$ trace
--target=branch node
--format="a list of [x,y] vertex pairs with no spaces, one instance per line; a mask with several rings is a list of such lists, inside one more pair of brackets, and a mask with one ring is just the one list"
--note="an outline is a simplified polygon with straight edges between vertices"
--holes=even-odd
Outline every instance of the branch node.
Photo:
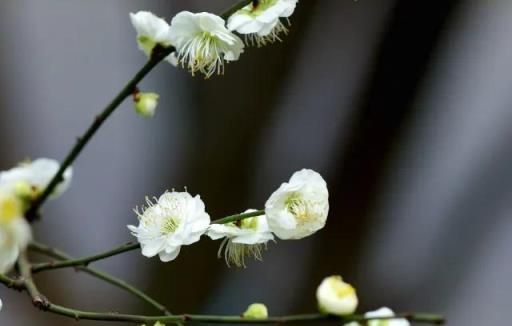
[[32,298],[32,304],[37,308],[43,311],[48,311],[48,310],[50,307],[50,303],[46,297],[40,294]]

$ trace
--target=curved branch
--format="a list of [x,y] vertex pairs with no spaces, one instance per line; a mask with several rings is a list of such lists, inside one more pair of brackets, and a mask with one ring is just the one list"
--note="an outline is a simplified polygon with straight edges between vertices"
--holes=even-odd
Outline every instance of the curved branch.
[[[132,294],[153,307],[165,315],[171,315],[171,312],[163,305],[143,292],[125,281],[93,268],[82,266],[78,266],[77,269],[126,291]],[[70,260],[74,258],[66,253],[51,247],[36,242],[30,243],[29,249],[42,254],[61,260]]]

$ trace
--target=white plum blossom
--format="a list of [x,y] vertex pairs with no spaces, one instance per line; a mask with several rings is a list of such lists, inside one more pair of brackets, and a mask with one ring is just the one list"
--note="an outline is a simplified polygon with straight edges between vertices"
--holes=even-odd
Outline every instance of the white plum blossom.
[[154,198],[154,202],[146,198],[147,206],[142,208],[142,212],[137,208],[134,210],[139,219],[139,224],[137,227],[129,224],[128,228],[137,239],[141,246],[142,254],[147,257],[153,257],[158,255],[161,261],[166,262],[174,260],[179,253],[182,245],[189,245],[198,241],[206,231],[210,222],[210,217],[205,211],[205,206],[199,195],[193,197],[187,192],[166,192],[158,198]]
[[[31,200],[35,199],[43,192],[60,168],[60,164],[56,160],[45,158],[40,158],[33,161],[22,162],[18,166],[6,171],[0,172],[0,187],[12,189],[21,197]],[[69,187],[73,173],[71,166],[64,171],[63,179],[55,189],[49,198],[53,199],[58,197]]]
[[17,196],[8,189],[2,187],[0,190],[0,273],[4,273],[10,270],[18,258],[20,252],[25,250],[31,238],[31,230],[29,225],[23,216],[23,204]]
[[[158,45],[165,47],[173,46],[170,37],[170,25],[163,19],[154,15],[153,13],[146,11],[140,11],[136,13],[130,13],[130,20],[137,34],[137,41],[139,49],[145,53],[149,57],[151,57],[154,48]],[[175,66],[177,65],[176,55],[171,54],[165,58],[168,62]]]
[[[227,265],[230,266],[232,262],[236,267],[245,267],[245,256],[251,256],[258,260],[262,261],[262,251],[267,247],[267,242],[274,239],[273,235],[270,231],[268,225],[266,215],[261,215],[243,219],[238,221],[222,224],[213,224],[208,228],[207,235],[214,240],[224,238],[220,246],[217,257],[222,258],[222,252],[224,249],[224,257]],[[248,213],[257,211],[253,209],[249,209],[243,213]]]
[[147,92],[138,92],[134,95],[135,109],[136,113],[143,117],[153,117],[156,111],[158,103],[159,96],[157,93]]
[[238,32],[245,35],[247,43],[260,47],[267,44],[280,40],[279,34],[287,34],[288,30],[280,18],[288,18],[293,14],[298,0],[258,0],[251,3],[237,11],[228,18],[227,26],[229,30]]
[[270,196],[265,205],[265,211],[271,231],[281,239],[301,239],[314,233],[324,227],[329,210],[328,193],[326,182],[317,172],[307,169],[303,169],[293,174],[289,182],[283,184]]
[[351,314],[356,310],[358,304],[358,300],[355,289],[349,284],[344,282],[340,275],[336,275],[334,276],[326,277],[321,283],[317,289],[316,294],[319,309],[321,312],[341,316]]
[[182,11],[172,19],[170,29],[170,40],[176,49],[178,62],[181,66],[189,69],[193,75],[197,72],[203,73],[207,78],[215,73],[220,74],[224,72],[224,61],[237,61],[244,48],[243,41],[225,27],[225,21],[220,17],[213,14],[204,12],[198,13],[193,13],[186,11]]

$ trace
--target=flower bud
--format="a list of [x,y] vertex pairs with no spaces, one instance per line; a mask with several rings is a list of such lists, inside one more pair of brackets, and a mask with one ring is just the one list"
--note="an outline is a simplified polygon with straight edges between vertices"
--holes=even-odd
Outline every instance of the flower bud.
[[338,315],[348,315],[354,313],[358,304],[358,300],[355,289],[350,284],[343,282],[341,276],[337,275],[335,276],[331,276],[324,279],[318,288],[316,293],[319,310],[323,313]]
[[247,319],[264,319],[268,318],[268,312],[267,308],[264,304],[260,303],[252,303],[243,314],[243,317]]
[[153,93],[137,92],[134,97],[135,107],[136,113],[144,117],[150,117],[154,116],[158,104],[159,94]]

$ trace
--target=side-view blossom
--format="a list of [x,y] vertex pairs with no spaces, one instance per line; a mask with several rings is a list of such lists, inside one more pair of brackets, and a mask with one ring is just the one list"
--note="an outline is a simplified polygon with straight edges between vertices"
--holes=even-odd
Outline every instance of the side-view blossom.
[[225,27],[225,21],[220,17],[213,14],[204,12],[198,13],[193,13],[185,11],[179,13],[172,19],[170,29],[170,39],[177,51],[178,64],[189,69],[193,75],[197,72],[203,73],[207,78],[215,73],[220,74],[224,72],[224,61],[237,61],[244,48],[243,41]]
[[[213,240],[224,238],[220,246],[217,257],[222,258],[222,252],[224,249],[224,256],[227,266],[233,264],[238,267],[245,267],[245,256],[251,256],[258,260],[262,261],[262,251],[267,247],[267,242],[274,239],[273,235],[270,231],[268,225],[266,215],[262,215],[244,219],[239,221],[223,224],[213,224],[208,227],[207,235]],[[249,209],[244,213],[254,212],[254,209]]]
[[283,184],[270,196],[265,205],[265,211],[271,231],[275,233],[280,239],[301,239],[314,233],[324,227],[329,210],[328,193],[326,182],[317,172],[307,169],[303,169],[293,174],[289,182]]
[[[140,11],[136,13],[130,13],[130,20],[137,34],[137,42],[139,49],[145,53],[149,58],[157,44],[163,47],[167,47],[172,45],[169,35],[169,24],[163,19],[154,15],[153,13],[146,11]],[[170,63],[175,66],[177,65],[176,57],[172,54],[165,59]]]
[[11,269],[21,252],[25,250],[31,238],[31,230],[28,223],[23,216],[23,205],[19,198],[14,194],[8,190],[0,188],[0,273],[4,273]]
[[266,306],[264,304],[260,303],[254,303],[250,305],[249,305],[245,312],[241,315],[245,318],[248,319],[264,319],[268,318],[268,310]]
[[144,256],[151,257],[158,255],[161,261],[166,262],[174,260],[179,253],[182,245],[189,245],[198,241],[206,231],[210,222],[210,217],[205,211],[205,206],[199,195],[193,197],[187,192],[166,192],[158,198],[154,198],[154,202],[146,198],[147,205],[140,210],[137,208],[134,210],[139,219],[139,226],[128,225],[129,229],[139,242]]
[[136,113],[143,117],[153,117],[156,111],[156,108],[158,104],[159,95],[157,93],[147,92],[137,92],[134,96],[135,109]]
[[241,9],[237,11],[228,18],[227,26],[229,30],[234,31],[245,35],[246,42],[252,45],[257,45],[258,47],[280,40],[280,34],[287,34],[288,30],[280,18],[287,18],[291,16],[295,9],[298,0],[261,0],[254,1]]
[[[6,171],[0,172],[0,187],[13,189],[20,197],[30,200],[33,200],[41,194],[56,174],[60,167],[60,163],[55,160],[46,158],[40,158],[33,161],[22,162],[18,166]],[[54,190],[50,197],[53,199],[58,197],[69,187],[73,173],[71,166],[64,173],[62,181]]]
[[319,309],[322,313],[326,313],[341,316],[351,314],[356,310],[358,304],[358,300],[355,289],[350,284],[343,282],[341,276],[336,275],[334,276],[326,277],[321,283],[317,289],[316,294]]

